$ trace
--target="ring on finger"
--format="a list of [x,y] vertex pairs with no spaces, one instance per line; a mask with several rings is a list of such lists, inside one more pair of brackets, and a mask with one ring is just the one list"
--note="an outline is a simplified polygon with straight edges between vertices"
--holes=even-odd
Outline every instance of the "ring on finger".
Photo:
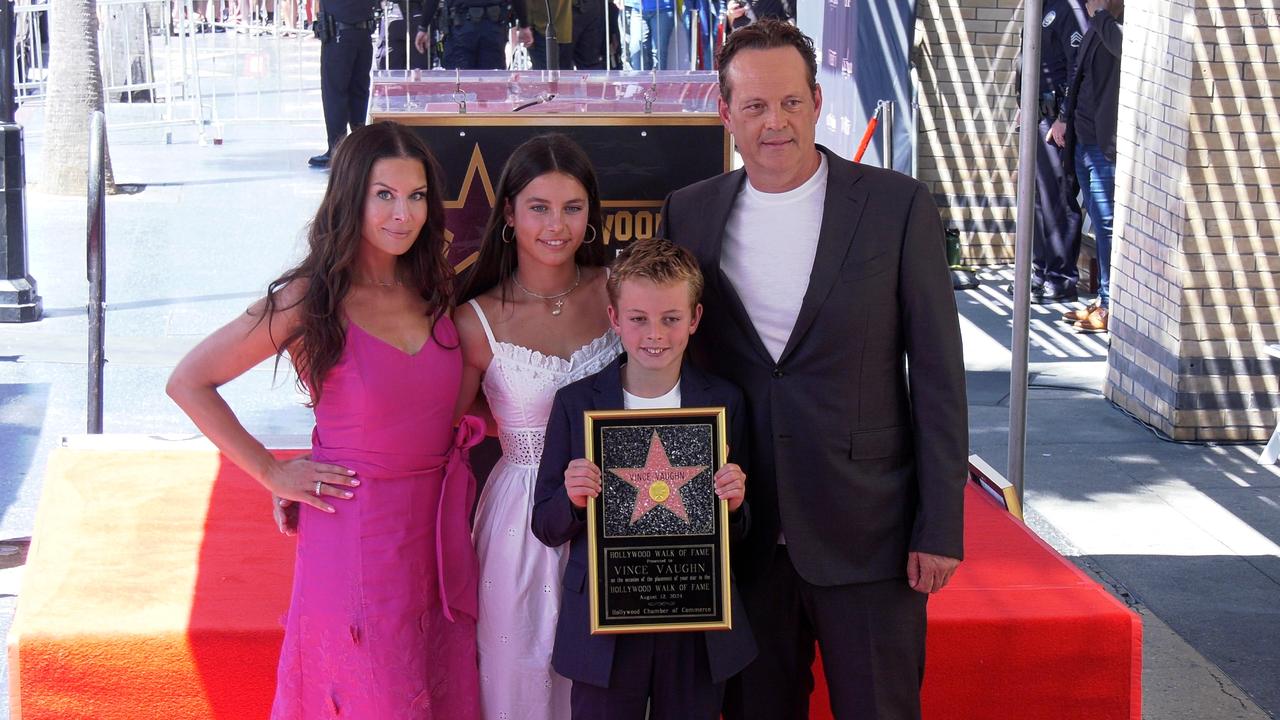
[[314,493],[315,497],[320,497],[322,493],[323,485],[322,481],[317,480],[315,484]]

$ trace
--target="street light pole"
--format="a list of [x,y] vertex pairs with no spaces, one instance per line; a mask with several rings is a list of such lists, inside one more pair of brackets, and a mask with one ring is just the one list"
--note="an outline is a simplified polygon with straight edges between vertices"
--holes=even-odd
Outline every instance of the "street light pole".
[[25,212],[25,164],[22,128],[15,122],[16,100],[14,80],[15,9],[13,0],[0,0],[0,234],[0,296],[0,322],[30,322],[40,320],[42,313],[42,301],[36,291],[36,281],[28,275]]

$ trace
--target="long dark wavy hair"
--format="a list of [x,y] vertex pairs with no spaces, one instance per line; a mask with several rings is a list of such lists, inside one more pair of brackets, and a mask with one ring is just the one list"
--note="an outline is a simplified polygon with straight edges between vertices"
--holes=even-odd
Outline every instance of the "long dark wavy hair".
[[603,237],[602,211],[598,184],[592,163],[582,148],[565,134],[549,133],[533,137],[516,148],[504,166],[495,193],[495,202],[481,239],[481,246],[477,260],[464,276],[459,286],[458,303],[464,302],[496,286],[501,286],[501,298],[504,303],[508,300],[508,289],[502,282],[513,274],[518,264],[515,242],[504,242],[503,233],[506,224],[505,211],[530,182],[549,172],[560,172],[577,179],[588,192],[588,225],[595,230],[587,235],[596,241],[581,244],[574,255],[578,265],[601,266],[606,264]]
[[324,379],[341,357],[346,338],[340,311],[352,285],[352,269],[362,243],[363,216],[371,170],[378,160],[393,158],[415,159],[423,164],[427,185],[427,219],[411,248],[397,259],[397,276],[409,287],[415,288],[428,305],[427,314],[433,318],[432,337],[436,341],[436,321],[452,309],[453,272],[445,255],[444,230],[445,220],[441,189],[441,172],[430,150],[409,128],[393,122],[378,122],[356,129],[340,143],[334,152],[327,189],[308,231],[309,252],[301,262],[268,285],[264,319],[285,308],[279,292],[293,281],[305,282],[305,294],[293,305],[301,308],[297,327],[278,341],[273,336],[278,362],[287,351],[298,373],[298,387],[309,394],[311,408],[319,402]]

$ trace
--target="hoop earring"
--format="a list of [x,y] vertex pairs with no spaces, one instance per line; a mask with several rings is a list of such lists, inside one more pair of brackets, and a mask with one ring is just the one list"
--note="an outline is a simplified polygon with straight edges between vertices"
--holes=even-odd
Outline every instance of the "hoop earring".
[[[514,228],[509,224],[505,224],[500,231],[500,236],[503,242],[510,245],[514,239]],[[507,230],[511,230],[511,237],[508,238]]]
[[592,236],[590,240],[585,240],[584,238],[583,244],[591,244],[595,242],[598,236],[598,234],[594,226],[589,224],[587,227],[591,232]]

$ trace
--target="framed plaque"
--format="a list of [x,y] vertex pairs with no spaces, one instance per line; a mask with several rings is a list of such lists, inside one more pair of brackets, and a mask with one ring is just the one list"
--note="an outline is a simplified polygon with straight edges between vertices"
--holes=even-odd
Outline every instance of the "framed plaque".
[[602,490],[599,497],[587,499],[591,633],[620,633],[719,630],[731,628],[728,503],[715,495],[714,473],[727,462],[726,413],[724,407],[621,411],[588,411],[585,415],[586,457],[602,469]]

